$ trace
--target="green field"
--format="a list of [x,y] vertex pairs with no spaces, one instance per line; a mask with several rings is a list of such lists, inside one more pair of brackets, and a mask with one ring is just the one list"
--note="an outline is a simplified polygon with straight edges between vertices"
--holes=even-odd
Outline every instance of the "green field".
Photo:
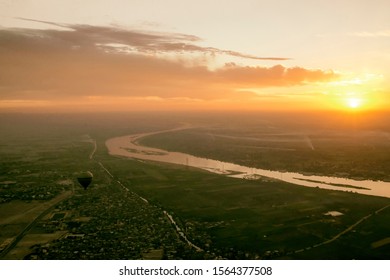
[[343,131],[331,129],[324,130],[316,128],[310,130],[294,128],[276,127],[271,129],[266,127],[260,126],[245,128],[231,125],[229,129],[217,127],[196,128],[187,130],[164,133],[142,139],[141,143],[146,146],[156,147],[170,151],[177,151],[197,156],[235,163],[246,166],[273,170],[299,172],[321,175],[375,180],[390,181],[390,140],[387,138],[388,134],[381,131],[353,131],[347,130]]
[[[149,200],[153,204],[158,205],[173,213],[181,223],[188,235],[198,246],[208,248],[221,255],[230,258],[309,258],[329,259],[390,258],[389,253],[382,248],[372,249],[371,244],[388,236],[390,227],[387,222],[390,214],[390,208],[363,223],[355,229],[331,243],[297,253],[295,251],[308,248],[332,238],[365,216],[389,204],[390,199],[341,192],[307,188],[281,182],[246,181],[165,164],[142,163],[125,159],[116,159],[109,162],[110,169],[133,190]],[[328,211],[339,211],[345,215],[335,217],[325,215]]]
[[[183,120],[169,115],[156,119],[154,115],[108,116],[94,115],[45,117],[39,115],[34,118],[30,116],[2,116],[6,122],[0,123],[3,133],[0,142],[1,159],[0,190],[0,247],[14,238],[36,219],[34,223],[16,246],[5,258],[80,259],[134,259],[147,258],[192,259],[204,258],[249,259],[389,259],[390,207],[382,209],[390,203],[390,199],[344,192],[302,187],[278,181],[236,179],[183,166],[141,161],[108,155],[104,142],[108,138],[123,135],[165,129],[177,126]],[[187,143],[192,150],[196,143],[206,143],[204,150],[209,154],[214,148],[202,140],[210,138],[210,130],[194,130],[186,132],[156,135],[143,141],[160,141],[160,145],[175,145],[179,151],[184,140],[191,136],[198,136]],[[76,182],[77,171],[90,170],[94,175],[93,182],[86,192]],[[60,195],[72,191],[72,195],[52,208],[40,218],[37,206],[52,201]],[[189,240],[204,251],[197,251],[186,243],[178,234],[167,218],[164,211],[170,214]],[[232,141],[237,144],[236,139],[219,136],[221,156],[223,149],[231,146]],[[217,134],[230,135],[238,134],[236,125],[231,124]],[[205,124],[203,119],[191,117],[188,121],[197,125]],[[93,143],[91,139],[96,140],[97,150],[92,159]],[[338,216],[333,216],[328,213],[342,213]],[[280,141],[278,148],[286,148]]]

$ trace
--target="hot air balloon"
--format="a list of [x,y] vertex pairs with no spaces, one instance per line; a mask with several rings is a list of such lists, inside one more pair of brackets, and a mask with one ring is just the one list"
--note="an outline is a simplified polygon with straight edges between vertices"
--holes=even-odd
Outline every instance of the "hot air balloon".
[[88,186],[89,186],[92,181],[93,175],[90,171],[86,171],[79,174],[78,175],[77,179],[81,186],[86,190]]

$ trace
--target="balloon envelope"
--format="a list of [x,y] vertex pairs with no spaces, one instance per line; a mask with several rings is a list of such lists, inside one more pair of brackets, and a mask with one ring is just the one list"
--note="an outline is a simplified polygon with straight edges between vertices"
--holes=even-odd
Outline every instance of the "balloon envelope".
[[89,186],[92,181],[93,175],[90,171],[86,171],[88,172],[83,172],[79,174],[78,175],[77,179],[81,186],[86,190],[88,186]]

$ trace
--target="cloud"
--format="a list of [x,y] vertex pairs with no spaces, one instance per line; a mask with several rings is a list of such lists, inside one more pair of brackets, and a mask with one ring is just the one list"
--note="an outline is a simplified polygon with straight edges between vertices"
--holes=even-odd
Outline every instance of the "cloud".
[[[159,52],[176,52],[184,47],[179,41],[194,42],[201,40],[196,36],[181,34],[149,34],[145,32],[128,31],[111,27],[97,27],[81,25],[66,26],[72,30],[47,30],[13,29],[0,30],[0,92],[0,100],[85,100],[89,97],[106,97],[129,98],[147,100],[152,96],[158,99],[174,101],[227,100],[245,99],[255,95],[255,93],[237,91],[247,88],[283,87],[330,81],[338,78],[332,71],[313,70],[300,67],[287,68],[281,65],[270,67],[260,67],[240,66],[233,63],[227,64],[223,67],[211,70],[205,65],[189,66],[179,60],[175,61],[164,59],[152,53]],[[101,44],[117,44],[121,46],[130,46],[137,50],[133,52],[106,51]],[[185,43],[185,51],[205,51],[205,49],[189,43]],[[211,48],[219,53],[224,51]],[[205,52],[211,52],[209,47]]]
[[58,40],[65,44],[69,44],[75,46],[92,47],[96,45],[104,46],[107,45],[112,47],[115,43],[124,46],[128,46],[134,50],[144,53],[196,52],[212,54],[222,54],[237,57],[258,60],[288,60],[291,58],[279,57],[263,57],[251,55],[229,50],[225,50],[212,47],[202,47],[193,43],[202,41],[199,37],[192,35],[177,33],[173,33],[151,32],[135,30],[129,30],[117,27],[96,26],[75,24],[65,24],[20,18],[24,20],[48,24],[58,29],[38,30],[29,30],[30,34],[43,37],[49,37],[54,40]]
[[337,75],[333,71],[313,70],[297,67],[287,68],[281,65],[276,65],[272,67],[242,67],[230,64],[216,71],[217,76],[223,83],[229,82],[233,84],[242,85],[249,87],[262,87],[281,86],[283,87],[288,86],[301,85],[306,83],[327,82],[336,79]]
[[390,30],[378,30],[380,31],[366,32],[367,31],[361,32],[356,32],[348,34],[351,36],[362,37],[374,38],[385,37],[390,37]]

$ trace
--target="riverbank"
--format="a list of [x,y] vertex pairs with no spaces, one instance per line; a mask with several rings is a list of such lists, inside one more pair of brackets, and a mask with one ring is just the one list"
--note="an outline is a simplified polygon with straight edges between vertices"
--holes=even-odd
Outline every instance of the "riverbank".
[[[284,172],[267,170],[243,166],[228,162],[224,162],[212,159],[198,157],[184,153],[174,152],[170,152],[160,149],[142,146],[138,143],[141,138],[165,132],[182,130],[189,127],[177,128],[170,130],[159,131],[141,134],[130,135],[112,138],[106,141],[106,146],[110,155],[122,156],[144,160],[148,160],[176,164],[194,167],[210,171],[216,173],[221,173],[238,178],[244,178],[255,175],[262,176],[287,182],[306,187],[315,187],[327,189],[358,193],[362,194],[386,197],[390,198],[390,182],[366,180],[357,180],[345,178],[321,176],[307,175],[291,172]],[[231,175],[232,172],[240,174]]]

